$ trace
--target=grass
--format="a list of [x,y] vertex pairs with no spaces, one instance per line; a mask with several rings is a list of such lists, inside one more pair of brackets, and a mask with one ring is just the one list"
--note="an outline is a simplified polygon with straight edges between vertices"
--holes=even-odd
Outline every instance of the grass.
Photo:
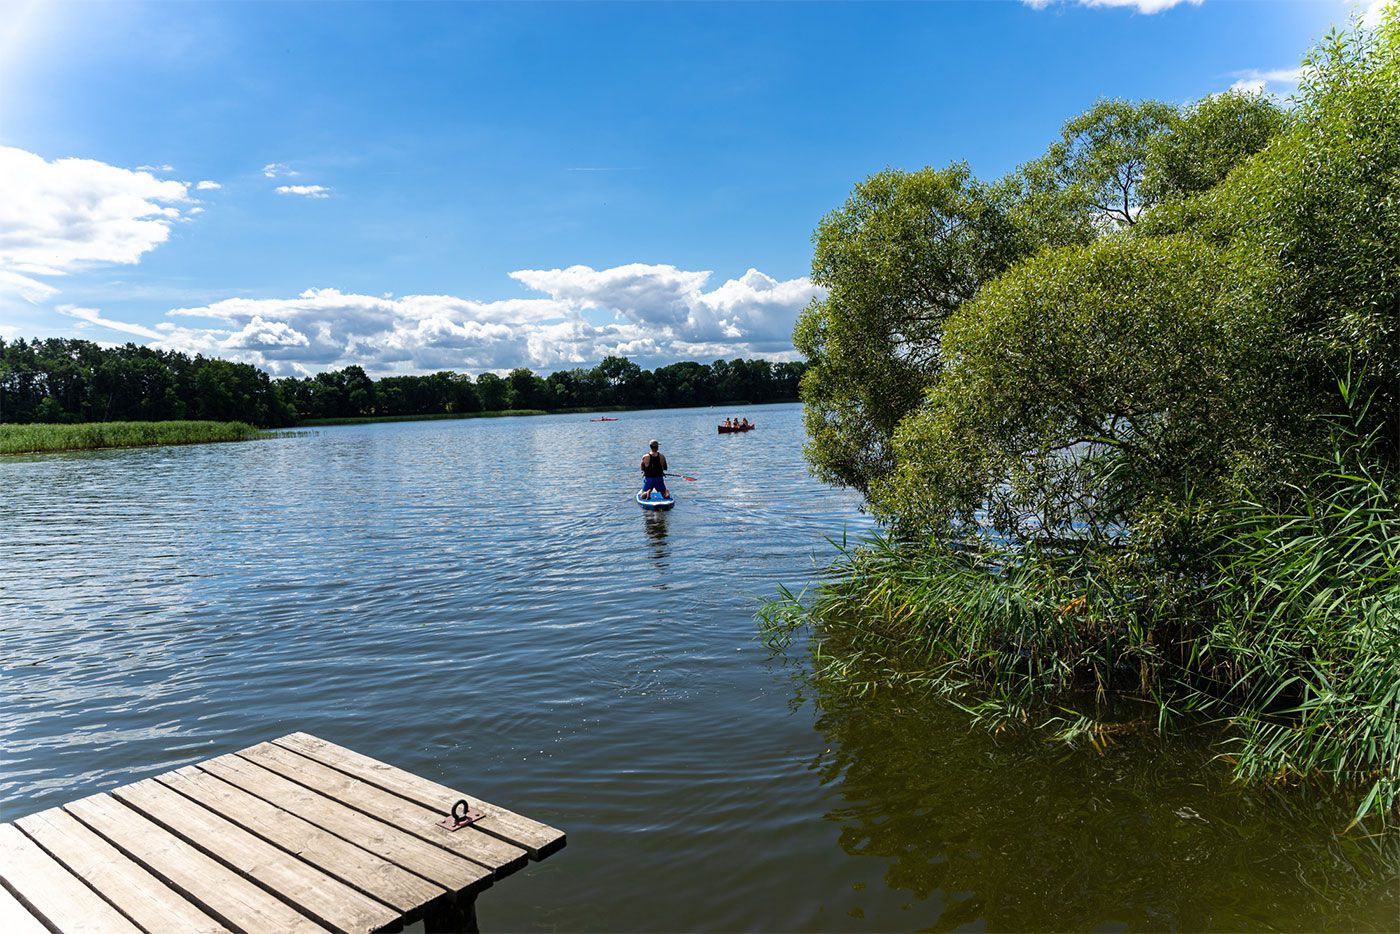
[[759,612],[767,640],[780,650],[800,631],[808,633],[813,675],[826,686],[860,695],[906,685],[940,694],[988,728],[1038,727],[1066,740],[1108,744],[1118,732],[1163,731],[1190,724],[1223,731],[1220,753],[1240,780],[1264,782],[1310,781],[1342,789],[1356,801],[1354,824],[1373,814],[1385,825],[1400,811],[1400,479],[1380,466],[1373,443],[1341,425],[1329,460],[1320,461],[1310,482],[1273,505],[1243,500],[1216,508],[1204,526],[1202,553],[1190,568],[1153,563],[1123,541],[1075,552],[1012,548],[985,540],[948,544],[896,542],[882,536],[849,548],[808,593],[784,591]]
[[189,444],[249,440],[266,434],[243,422],[196,421],[153,421],[149,422],[113,422],[66,424],[43,423],[27,424],[0,424],[0,455],[143,446]]

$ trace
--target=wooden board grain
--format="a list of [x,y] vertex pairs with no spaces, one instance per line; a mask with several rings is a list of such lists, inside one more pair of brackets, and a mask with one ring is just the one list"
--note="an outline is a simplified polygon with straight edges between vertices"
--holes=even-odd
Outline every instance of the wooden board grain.
[[189,932],[224,932],[226,928],[186,900],[183,896],[121,853],[93,831],[58,807],[20,819],[16,824],[24,833],[143,929],[154,934]]
[[251,879],[328,927],[343,932],[367,931],[387,926],[398,919],[399,913],[326,874],[305,861],[274,846],[151,778],[113,790],[113,796],[209,855]]
[[314,813],[318,825],[456,894],[477,891],[490,885],[492,880],[491,870],[387,824],[231,753],[200,764],[200,768],[280,808],[296,813]]
[[521,867],[527,859],[527,851],[470,827],[454,833],[438,826],[439,813],[278,745],[265,743],[242,751],[238,755],[395,827],[489,868],[500,878]]
[[195,767],[191,766],[157,777],[157,781],[270,843],[296,856],[341,881],[405,914],[414,912],[446,893],[444,889],[338,836],[317,824],[323,809],[314,807],[291,811],[280,808]]
[[102,932],[106,934],[139,934],[141,930],[12,824],[0,825],[0,878],[28,908],[48,925],[65,932]]
[[[431,926],[474,926],[474,896],[500,878],[564,846],[565,834],[554,828],[302,732],[293,734],[0,825],[0,934],[38,934],[42,931],[174,934],[236,931],[361,932],[396,928],[420,918]],[[463,797],[486,816],[454,832],[439,823]]]
[[294,910],[247,879],[219,863],[105,793],[64,805],[65,810],[102,836],[110,843],[230,928],[247,931],[290,931],[299,934],[324,934],[324,929],[310,918]]
[[474,828],[523,848],[535,859],[540,859],[563,847],[567,841],[564,832],[494,804],[305,733],[298,732],[276,739],[273,743],[301,754],[428,808],[442,815],[448,814],[454,801],[465,798],[485,816]]

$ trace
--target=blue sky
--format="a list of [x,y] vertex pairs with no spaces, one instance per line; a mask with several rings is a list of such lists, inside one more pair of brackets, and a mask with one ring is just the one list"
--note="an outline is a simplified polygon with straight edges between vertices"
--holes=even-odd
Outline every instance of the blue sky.
[[1042,152],[1063,121],[1105,96],[1186,101],[1248,81],[1287,96],[1292,72],[1314,40],[1367,3],[1128,0],[1120,7],[1067,2],[743,4],[57,4],[0,2],[0,336],[81,336],[100,341],[134,340],[251,361],[285,374],[361,362],[374,372],[571,366],[623,351],[646,363],[789,352],[791,320],[816,291],[808,281],[811,229],[862,177],[887,166],[911,169],[963,159],[989,179]]

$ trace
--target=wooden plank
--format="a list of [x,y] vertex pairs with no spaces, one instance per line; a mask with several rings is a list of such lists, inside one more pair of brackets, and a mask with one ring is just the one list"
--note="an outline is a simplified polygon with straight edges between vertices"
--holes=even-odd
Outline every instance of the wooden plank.
[[103,793],[63,806],[65,810],[230,928],[248,931],[288,931],[324,934],[324,929],[245,878],[214,860],[110,796]]
[[264,743],[242,751],[237,754],[351,807],[489,868],[500,878],[521,867],[526,860],[526,851],[469,827],[454,834],[437,825],[440,815],[436,812],[280,746]]
[[0,825],[0,878],[29,909],[49,926],[64,932],[120,932],[124,934],[140,934],[140,929],[104,900],[12,824]]
[[253,880],[312,917],[335,930],[350,932],[374,930],[399,920],[399,913],[338,881],[304,861],[281,850],[150,778],[112,791],[112,795],[211,856]]
[[0,885],[0,930],[10,934],[49,934],[48,928],[4,887]]
[[263,839],[305,860],[328,874],[391,906],[402,914],[413,912],[445,894],[445,890],[372,853],[349,842],[305,819],[318,817],[318,810],[310,809],[290,813],[198,769],[192,766],[156,777],[156,780]]
[[135,862],[129,859],[69,814],[57,807],[21,819],[15,823],[23,832],[142,928],[150,932],[223,932],[225,928]]
[[486,816],[472,827],[524,848],[534,859],[540,859],[562,848],[567,840],[564,832],[501,807],[305,733],[296,732],[272,741],[282,746],[417,803],[444,816],[448,814],[453,803],[462,798],[468,798],[474,807]]
[[286,811],[311,815],[318,825],[455,893],[474,892],[491,884],[491,870],[364,814],[236,755],[225,755],[200,764],[200,768]]

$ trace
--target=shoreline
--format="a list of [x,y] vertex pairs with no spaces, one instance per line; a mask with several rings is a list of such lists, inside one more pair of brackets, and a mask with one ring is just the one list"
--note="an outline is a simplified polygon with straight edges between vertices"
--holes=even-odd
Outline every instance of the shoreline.
[[117,448],[151,447],[253,440],[267,434],[262,430],[242,421],[186,420],[144,422],[134,421],[107,422],[0,424],[0,456],[50,453]]
[[[638,412],[677,408],[713,408],[748,407],[759,403],[730,401],[701,406],[608,406],[553,409],[515,409],[477,412],[368,416],[301,420],[286,428],[261,429],[242,421],[189,420],[0,424],[0,457],[110,449],[169,446],[246,441],[298,434],[301,430],[379,423],[582,414]],[[771,404],[797,404],[801,400],[782,400]]]

